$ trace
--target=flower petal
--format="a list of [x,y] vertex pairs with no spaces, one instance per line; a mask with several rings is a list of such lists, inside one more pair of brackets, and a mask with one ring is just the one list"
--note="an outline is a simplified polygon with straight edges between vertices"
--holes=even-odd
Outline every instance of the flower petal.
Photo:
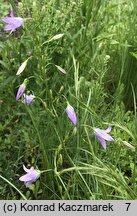
[[102,130],[98,128],[96,129],[95,130],[95,135],[108,141],[114,141],[114,139],[108,134],[107,134],[105,130]]
[[27,174],[19,178],[20,181],[25,181],[25,182],[29,181],[33,181],[33,175],[32,175],[29,173],[27,173]]
[[110,126],[104,131],[107,133],[108,133],[112,130],[112,126]]
[[18,17],[13,17],[15,18],[11,18],[13,19],[12,24],[17,28],[21,26],[22,24],[23,26],[24,20],[22,18]]
[[106,141],[103,139],[98,137],[97,139],[99,140],[103,148],[106,149]]
[[34,181],[29,181],[25,183],[27,189],[33,182]]
[[3,20],[1,21],[8,23],[8,24],[12,24],[13,22],[13,18],[11,17],[5,17],[1,19]]
[[35,167],[32,167],[29,169],[26,168],[24,164],[23,167],[24,171],[28,173],[29,172],[35,169],[33,168]]
[[13,25],[9,24],[7,24],[4,28],[3,30],[5,31],[10,30],[14,31],[15,29],[15,27]]

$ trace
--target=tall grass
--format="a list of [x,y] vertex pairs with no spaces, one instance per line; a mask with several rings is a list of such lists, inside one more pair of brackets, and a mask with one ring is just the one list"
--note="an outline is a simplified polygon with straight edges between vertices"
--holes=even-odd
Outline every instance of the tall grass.
[[[0,13],[2,17],[8,15],[8,7],[12,6],[17,16],[27,18],[23,27],[11,34],[1,31],[0,36],[2,40],[0,44],[0,107],[1,111],[0,124],[0,150],[0,170],[1,174],[0,185],[0,199],[7,199],[48,199],[136,199],[137,194],[136,179],[137,172],[136,165],[136,145],[137,141],[136,130],[137,125],[136,118],[136,98],[135,73],[136,57],[135,46],[136,42],[134,29],[136,13],[136,1],[118,0],[109,1],[81,0],[76,1],[70,0],[65,1],[59,0],[41,1],[23,0],[16,4],[13,0],[9,0],[0,6]],[[39,180],[26,189],[18,179],[23,173],[22,164],[28,167],[32,166],[44,171]],[[15,100],[17,89],[26,77],[29,81],[26,89],[35,95],[35,102],[29,106]],[[115,139],[114,143],[107,142],[107,149],[104,150],[93,134],[93,127],[106,129],[110,124],[113,128],[111,135]],[[67,106],[67,101],[73,106],[76,112],[78,123],[75,128],[67,116],[65,110]],[[15,75],[18,69],[29,56],[30,58],[25,69],[20,76]],[[129,105],[132,101],[135,109],[129,111]],[[66,74],[61,73],[55,65],[64,69]],[[132,144],[132,149],[126,146],[125,141]],[[59,38],[53,37],[59,34],[65,34]],[[2,31],[3,25],[2,21],[0,25]]]

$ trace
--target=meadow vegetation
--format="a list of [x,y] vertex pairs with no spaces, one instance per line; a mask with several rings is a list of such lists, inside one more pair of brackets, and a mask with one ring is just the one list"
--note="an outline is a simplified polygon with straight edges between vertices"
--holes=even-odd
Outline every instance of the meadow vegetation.
[[[12,9],[16,17],[24,18],[24,24],[11,33],[3,30],[5,23],[0,20],[0,148],[0,199],[39,199],[58,199],[89,199],[93,200],[106,199],[137,199],[137,159],[136,155],[137,141],[137,114],[136,110],[137,88],[137,37],[136,31],[137,1],[133,0],[43,0],[22,0],[18,1],[10,0],[0,0],[0,18],[8,17]],[[41,171],[40,178],[27,188],[23,182],[19,181],[20,177],[24,175],[23,164],[29,169],[33,166],[37,170]],[[105,150],[94,134],[95,128],[105,129],[112,126],[110,134],[113,138],[114,142],[107,141],[107,146]],[[16,100],[18,88],[27,79],[25,93],[34,95],[34,102],[30,104],[22,103],[23,96]],[[66,108],[68,103],[74,108],[77,119],[76,127],[66,115]],[[20,74],[16,75],[19,68]]]

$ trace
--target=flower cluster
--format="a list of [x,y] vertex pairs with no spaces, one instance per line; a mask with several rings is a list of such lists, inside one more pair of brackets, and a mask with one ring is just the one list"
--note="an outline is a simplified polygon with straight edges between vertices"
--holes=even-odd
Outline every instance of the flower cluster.
[[[10,31],[10,34],[14,31],[20,27],[24,24],[24,19],[20,17],[15,17],[13,11],[11,11],[10,16],[11,17],[6,17],[2,18],[2,21],[6,23],[6,25],[3,30],[6,31]],[[25,79],[23,83],[20,86],[17,92],[16,96],[16,100],[19,100],[23,95],[24,94],[24,98],[22,102],[28,105],[30,105],[33,101],[34,103],[34,95],[32,94],[27,95],[23,93],[25,92],[27,83],[27,79]]]
[[26,86],[28,82],[26,78],[23,83],[22,83],[18,89],[16,96],[16,100],[19,100],[23,95],[24,99],[21,101],[27,105],[29,105],[34,102],[34,100],[35,96],[32,94],[27,95],[25,94],[24,93],[26,89]]

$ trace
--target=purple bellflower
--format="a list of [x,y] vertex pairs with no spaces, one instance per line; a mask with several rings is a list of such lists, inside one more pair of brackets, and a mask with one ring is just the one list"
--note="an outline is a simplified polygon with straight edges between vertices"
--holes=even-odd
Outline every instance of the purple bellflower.
[[26,104],[27,105],[29,105],[34,102],[34,100],[35,96],[33,94],[27,95],[24,94],[24,98],[22,102]]
[[6,23],[7,24],[4,28],[4,31],[8,31],[9,29],[10,33],[10,34],[18,28],[23,25],[24,21],[24,19],[20,17],[15,17],[13,11],[11,11],[10,16],[11,17],[6,17],[2,18],[2,21]]
[[110,126],[105,130],[103,130],[98,128],[94,129],[94,134],[95,136],[99,141],[104,149],[106,149],[106,141],[110,141],[113,142],[114,140],[108,133],[111,131],[112,127]]
[[24,94],[26,87],[27,83],[27,79],[25,79],[23,83],[22,83],[18,89],[16,96],[16,100],[20,100],[18,99]]
[[66,109],[66,112],[69,119],[70,119],[74,126],[76,126],[77,122],[77,119],[76,114],[73,107],[72,107],[69,103]]
[[27,169],[23,164],[23,168],[24,170],[27,174],[24,175],[19,178],[19,180],[25,182],[26,188],[27,188],[40,177],[40,171],[39,170],[35,170],[34,167],[32,167],[29,169]]

